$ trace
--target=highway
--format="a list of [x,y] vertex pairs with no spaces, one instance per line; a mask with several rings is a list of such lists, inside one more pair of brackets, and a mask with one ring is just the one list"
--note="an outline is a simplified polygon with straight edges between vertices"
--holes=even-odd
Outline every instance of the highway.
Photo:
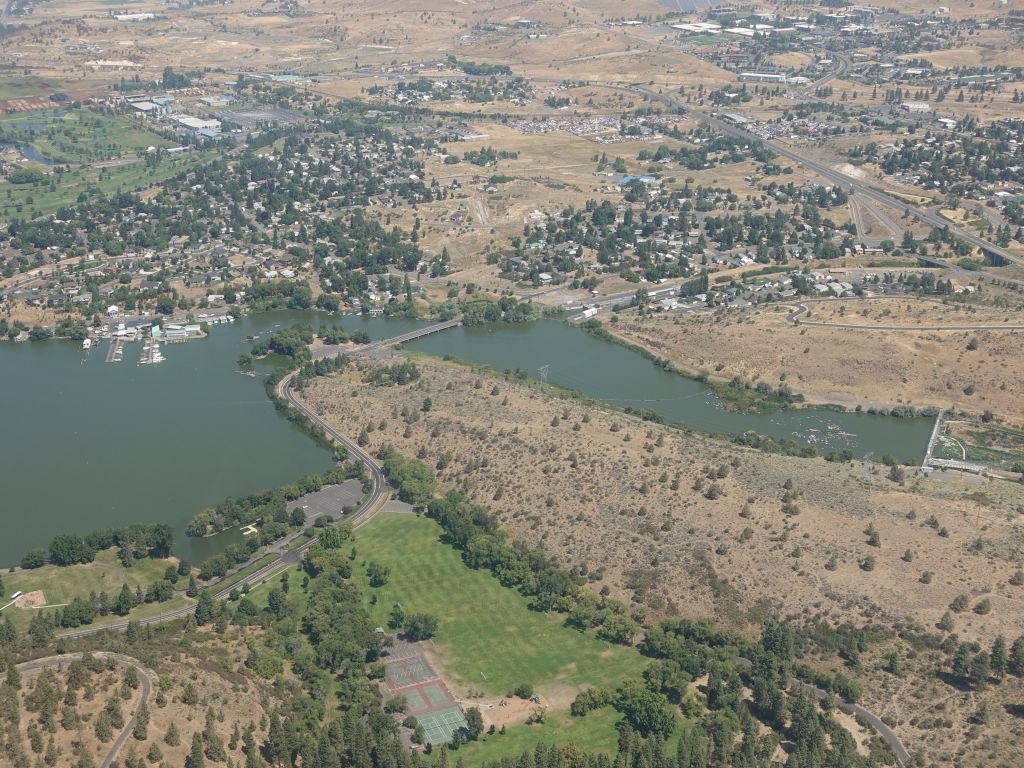
[[[98,768],[110,768],[121,749],[131,735],[137,721],[139,711],[143,705],[147,705],[152,692],[153,682],[150,672],[135,659],[115,653],[96,651],[91,654],[98,659],[111,659],[121,668],[133,667],[138,671],[142,694],[138,704]],[[82,658],[84,654],[76,653],[48,657],[18,664],[17,668],[20,673],[34,672],[53,667],[60,667]]]
[[799,319],[810,312],[805,303],[800,303],[794,311],[787,315],[787,320],[797,325],[872,331],[1013,331],[1024,330],[1024,324],[1003,324],[999,325],[985,324],[926,325],[871,325],[814,321]]
[[700,118],[724,133],[750,141],[759,141],[778,154],[795,162],[802,163],[804,167],[842,187],[852,194],[863,196],[877,203],[908,211],[924,222],[940,229],[948,228],[950,232],[970,244],[996,255],[1009,263],[1024,265],[1024,257],[1019,256],[984,239],[973,233],[959,227],[928,209],[923,209],[912,206],[887,193],[878,190],[825,164],[808,158],[798,152],[776,142],[764,140],[743,129],[702,113]]
[[673,108],[688,111],[718,131],[749,142],[759,142],[779,155],[799,164],[851,192],[863,196],[881,204],[910,212],[922,221],[940,229],[945,228],[968,243],[998,256],[1008,262],[1024,265],[1024,258],[959,227],[930,210],[918,208],[904,202],[889,194],[876,189],[861,181],[838,171],[830,166],[806,157],[798,151],[777,142],[760,138],[744,128],[719,119],[706,110],[686,104],[671,93],[661,93],[635,84],[631,85],[592,82],[592,84],[629,91],[661,102]]

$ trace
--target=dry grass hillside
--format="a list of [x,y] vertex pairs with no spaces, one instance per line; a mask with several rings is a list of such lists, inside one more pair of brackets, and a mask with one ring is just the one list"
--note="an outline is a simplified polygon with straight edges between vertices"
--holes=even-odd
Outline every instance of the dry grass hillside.
[[[994,607],[988,616],[964,616],[960,632],[985,639],[1000,631],[1014,635],[1024,615],[1024,589],[1006,584],[1016,570],[1017,517],[1024,508],[1024,487],[1011,483],[959,479],[927,480],[910,477],[901,486],[876,467],[774,456],[640,421],[556,395],[551,391],[432,360],[417,360],[424,376],[412,386],[382,387],[363,384],[364,369],[314,383],[303,396],[347,435],[366,430],[371,451],[387,443],[438,468],[442,485],[465,488],[472,499],[491,507],[514,536],[549,550],[567,564],[584,564],[617,594],[628,595],[654,614],[719,615],[740,624],[768,608],[807,621],[880,620],[906,622],[930,630],[957,595],[968,594],[971,605],[987,596]],[[870,545],[869,525],[879,532],[880,546]],[[875,559],[871,571],[863,567],[868,557]]]
[[832,328],[804,324],[797,327],[785,319],[794,307],[781,305],[700,315],[659,315],[641,318],[624,314],[619,322],[608,326],[619,337],[642,346],[687,370],[705,370],[728,380],[734,376],[777,383],[784,375],[786,383],[811,401],[858,405],[906,403],[918,407],[939,406],[981,415],[986,409],[1010,423],[1019,423],[1022,417],[1020,405],[1024,392],[1024,357],[1020,353],[1024,331],[872,330],[872,326],[999,325],[1024,323],[1024,313],[1007,309],[937,304],[929,301],[880,299],[871,301],[848,300],[811,303],[809,321],[863,325],[864,329]]
[[[981,691],[960,690],[936,674],[950,665],[937,641],[975,639],[987,647],[998,632],[1015,639],[1024,618],[1024,587],[1011,585],[1020,557],[1024,485],[951,476],[927,480],[910,477],[901,485],[876,467],[774,456],[665,428],[558,395],[552,390],[433,359],[416,359],[423,376],[413,385],[385,387],[363,383],[368,369],[385,363],[364,361],[340,375],[314,381],[302,396],[345,434],[366,432],[370,451],[387,444],[436,468],[443,488],[463,488],[473,500],[490,507],[515,539],[545,548],[566,565],[587,565],[596,589],[607,588],[650,618],[673,613],[694,617],[712,616],[744,631],[772,611],[810,626],[871,627],[872,644],[856,655],[850,673],[865,684],[865,704],[894,724],[911,751],[921,749],[933,765],[1010,766],[1023,745],[1015,707],[1024,696],[1024,685],[1015,677]],[[935,626],[959,597],[967,606],[952,614],[953,630],[940,633]],[[882,671],[892,650],[902,659],[899,675]],[[836,656],[825,651],[820,662],[834,668]],[[987,726],[975,722],[983,703]]]
[[[266,714],[261,703],[262,693],[244,675],[230,670],[245,650],[229,649],[223,641],[198,656],[179,661],[166,659],[147,672],[134,664],[130,671],[96,656],[91,663],[68,663],[23,675],[19,692],[21,748],[34,759],[45,754],[47,765],[100,765],[140,704],[143,693],[143,677],[149,675],[152,685],[143,726],[134,728],[118,754],[120,763],[132,765],[143,758],[150,764],[185,765],[194,733],[204,733],[204,746],[219,738],[226,757],[238,766],[246,762],[238,736],[251,722],[262,736]],[[57,725],[51,731],[45,723],[52,721]],[[219,654],[220,664],[210,661]]]

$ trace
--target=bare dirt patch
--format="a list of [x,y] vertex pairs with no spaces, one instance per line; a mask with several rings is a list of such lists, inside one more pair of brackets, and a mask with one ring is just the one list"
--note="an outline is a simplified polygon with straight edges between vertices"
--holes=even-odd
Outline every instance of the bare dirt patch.
[[527,700],[513,697],[501,699],[496,702],[470,702],[466,704],[479,707],[484,720],[485,727],[492,725],[499,729],[503,726],[523,725],[538,706],[544,706],[542,696],[540,705]]
[[46,605],[44,593],[39,590],[22,594],[15,602],[15,607],[24,609],[39,608]]
[[870,733],[857,721],[856,717],[841,710],[837,709],[833,713],[833,719],[850,733],[856,743],[858,755],[866,756],[869,754],[868,743],[871,737]]

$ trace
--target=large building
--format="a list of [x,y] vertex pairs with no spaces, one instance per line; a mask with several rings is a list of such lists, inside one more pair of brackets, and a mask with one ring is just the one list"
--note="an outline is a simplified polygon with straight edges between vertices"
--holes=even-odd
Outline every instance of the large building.
[[751,72],[742,72],[738,77],[742,80],[754,82],[764,82],[785,83],[787,79],[786,75],[781,73]]
[[219,134],[221,130],[221,122],[218,120],[203,119],[183,114],[170,115],[170,119],[181,126],[204,135]]
[[911,113],[925,113],[931,110],[930,106],[926,103],[922,102],[904,102],[899,105],[901,110]]

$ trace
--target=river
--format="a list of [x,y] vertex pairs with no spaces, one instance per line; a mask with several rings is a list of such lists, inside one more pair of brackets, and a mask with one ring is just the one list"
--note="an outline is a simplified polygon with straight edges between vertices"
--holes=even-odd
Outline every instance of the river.
[[264,392],[263,379],[238,374],[236,359],[253,345],[246,337],[300,321],[340,323],[350,331],[362,329],[377,339],[410,330],[418,324],[407,320],[338,318],[310,313],[280,312],[246,317],[233,324],[213,326],[207,339],[160,346],[166,360],[156,365],[137,365],[142,343],[125,344],[123,363],[104,363],[108,342],[97,344],[87,356],[76,341],[0,343],[0,369],[4,391],[0,464],[4,534],[0,539],[0,565],[16,564],[28,548],[46,545],[56,532],[79,532],[139,522],[167,522],[175,527],[177,553],[198,563],[240,537],[236,531],[203,540],[187,539],[183,529],[194,514],[229,495],[241,496],[331,468],[331,456],[276,411]]
[[900,460],[920,461],[924,454],[933,419],[904,419],[817,408],[792,408],[765,414],[746,414],[725,410],[722,401],[699,382],[661,369],[632,349],[592,336],[577,327],[549,319],[529,324],[460,328],[416,340],[407,346],[412,350],[435,355],[449,354],[464,361],[483,364],[500,371],[520,368],[533,378],[540,378],[542,367],[550,383],[577,391],[624,408],[651,409],[672,422],[710,433],[737,434],[752,431],[778,439],[791,439],[816,446],[823,453],[848,449],[856,456],[888,454]]
[[[241,496],[330,468],[330,455],[277,413],[263,391],[263,380],[238,374],[236,359],[253,344],[247,337],[299,322],[342,324],[348,331],[365,330],[374,340],[397,335],[418,326],[416,321],[386,318],[332,317],[317,313],[283,312],[248,316],[231,325],[214,326],[208,339],[161,346],[166,360],[158,365],[136,365],[142,344],[126,344],[123,363],[104,363],[107,346],[103,341],[86,356],[77,342],[0,343],[0,374],[4,383],[0,464],[5,530],[0,540],[0,564],[15,564],[29,547],[45,546],[54,534],[141,522],[167,522],[175,527],[177,553],[198,563],[240,537],[235,531],[200,541],[184,537],[184,526],[195,513],[229,495]],[[814,444],[822,451],[849,448],[857,457],[869,453],[919,461],[929,436],[930,419],[905,419],[797,408],[761,416],[731,413],[700,383],[662,370],[633,350],[588,335],[581,329],[551,320],[528,324],[454,329],[409,343],[410,350],[488,365],[499,371],[518,368],[537,378],[545,365],[548,381],[623,407],[650,408],[671,421],[709,432],[740,433],[748,430]],[[260,365],[263,374],[273,366],[269,361]]]

